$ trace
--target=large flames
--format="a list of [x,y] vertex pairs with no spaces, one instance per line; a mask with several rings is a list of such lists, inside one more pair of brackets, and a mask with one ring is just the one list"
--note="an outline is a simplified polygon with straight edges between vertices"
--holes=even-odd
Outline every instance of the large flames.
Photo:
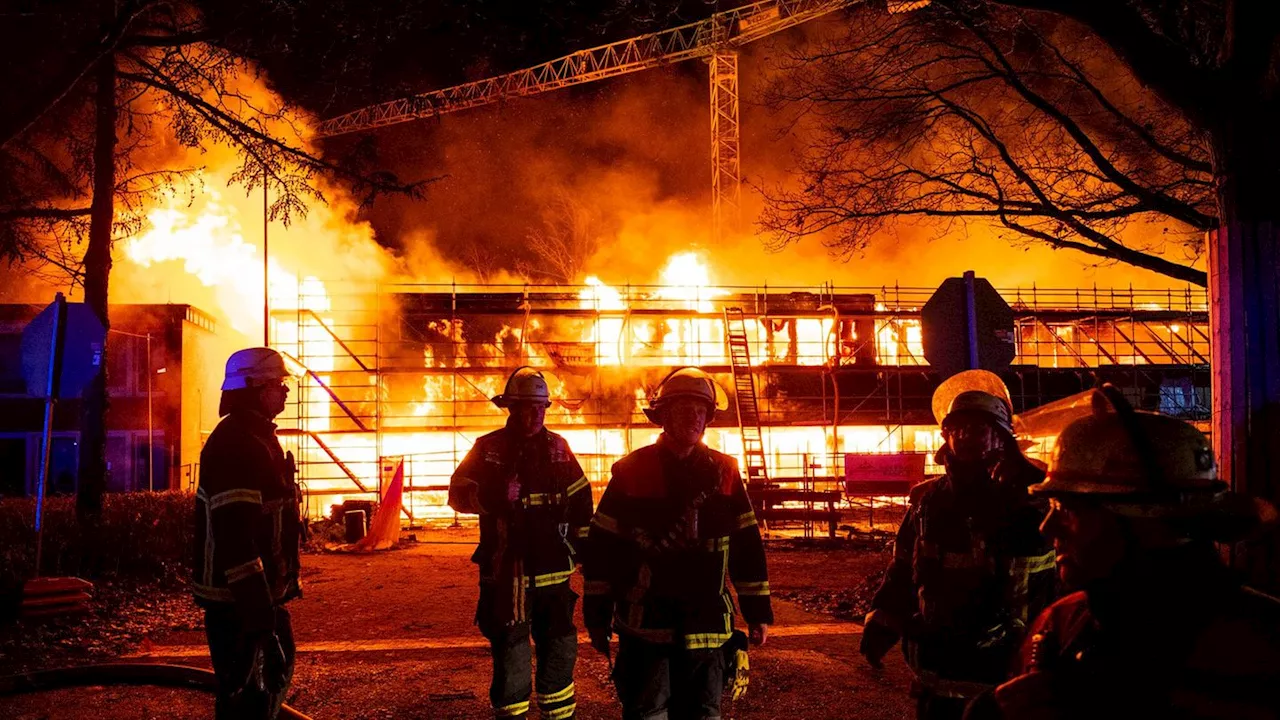
[[[270,342],[297,360],[302,377],[285,439],[300,457],[314,503],[307,509],[314,515],[350,496],[360,496],[357,482],[372,491],[379,486],[380,458],[403,457],[410,489],[405,511],[415,520],[449,516],[441,493],[454,467],[478,434],[501,420],[484,400],[502,391],[503,373],[461,374],[451,371],[457,360],[438,356],[432,344],[424,344],[421,396],[407,404],[407,417],[366,417],[368,432],[339,431],[334,422],[352,414],[349,407],[384,391],[375,375],[364,393],[344,399],[338,378],[347,348],[339,347],[341,327],[325,277],[334,276],[335,255],[350,255],[342,240],[313,230],[304,236],[284,227],[271,227],[272,252],[267,262],[267,296],[271,311]],[[684,251],[668,257],[649,285],[620,288],[589,275],[578,290],[579,308],[590,312],[575,338],[558,336],[537,317],[500,328],[493,346],[515,345],[523,363],[552,370],[559,364],[613,368],[727,364],[724,321],[714,301],[729,293],[716,285],[712,266],[703,253]],[[210,188],[194,204],[172,200],[148,212],[149,228],[119,245],[119,254],[136,270],[169,278],[166,291],[218,311],[226,325],[244,337],[243,344],[257,344],[263,315],[263,261],[259,241],[248,228],[255,219],[253,198],[238,204],[219,191]],[[558,401],[548,420],[567,436],[596,480],[602,479],[612,459],[655,439],[656,428],[613,428],[592,426],[571,386],[553,376]],[[820,366],[830,363],[837,346],[835,318],[795,318],[788,333],[777,336],[764,323],[752,320],[744,324],[755,362]],[[832,440],[828,429],[769,427],[764,431],[773,473],[830,475]],[[885,360],[894,361],[901,351],[919,358],[919,329],[884,321],[876,327]],[[893,451],[902,445],[887,428],[840,428],[840,446]],[[429,321],[427,329],[448,343],[463,344],[464,319]],[[743,444],[736,431],[717,429],[708,434],[708,443],[741,457]],[[632,316],[634,307],[667,308],[673,316]],[[638,411],[646,397],[645,387],[634,387],[634,410]],[[222,179],[216,165],[205,171],[210,186]],[[343,297],[344,304],[369,305],[375,298]],[[331,216],[318,225],[333,227]]]
[[[550,370],[556,402],[547,421],[570,441],[594,483],[603,482],[614,459],[653,440],[658,431],[638,416],[650,389],[642,384],[641,374],[681,365],[728,366],[725,322],[720,310],[735,291],[723,284],[745,276],[727,269],[744,261],[728,252],[718,258],[684,248],[672,253],[647,247],[654,261],[636,286],[604,272],[613,266],[605,253],[575,287],[577,316],[564,322],[530,313],[494,328],[490,337],[480,338],[471,318],[431,318],[415,329],[432,339],[421,343],[421,367],[399,368],[409,380],[400,384],[383,371],[378,328],[388,311],[375,288],[379,282],[442,283],[452,278],[409,271],[378,244],[369,225],[354,221],[353,207],[339,192],[289,227],[272,222],[264,292],[261,197],[245,197],[225,188],[240,164],[228,151],[214,151],[191,159],[202,166],[204,191],[189,199],[176,196],[146,212],[148,228],[117,246],[120,272],[116,284],[132,302],[187,302],[219,316],[227,353],[239,346],[260,344],[265,330],[272,345],[294,357],[301,372],[294,404],[283,422],[286,442],[300,458],[313,516],[348,497],[370,498],[379,489],[386,458],[401,458],[406,465],[406,511],[413,520],[452,516],[443,501],[449,476],[479,435],[500,425],[503,415],[487,401],[502,390],[506,372],[521,363]],[[871,343],[874,362],[884,366],[924,364],[922,337],[913,302],[888,306],[881,301],[855,331],[830,308],[770,318],[748,311],[744,327],[753,365],[831,367],[849,359],[856,345]],[[790,426],[774,424],[763,429],[769,473],[775,478],[839,477],[838,459],[843,452],[933,452],[941,441],[932,427]],[[612,390],[637,423],[600,423],[586,411],[600,372],[632,384]],[[743,459],[742,439],[736,428],[714,428],[706,435],[708,444]],[[1044,344],[1052,351],[1079,342],[1066,328]],[[1171,345],[1184,334],[1183,326],[1169,326]],[[264,300],[272,313],[267,329],[262,326]],[[444,266],[419,260],[414,267]],[[218,368],[224,355],[205,362]],[[204,431],[217,419],[204,417]]]

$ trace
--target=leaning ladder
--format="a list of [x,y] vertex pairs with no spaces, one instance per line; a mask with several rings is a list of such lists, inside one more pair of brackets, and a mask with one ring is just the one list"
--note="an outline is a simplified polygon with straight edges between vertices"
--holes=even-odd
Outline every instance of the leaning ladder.
[[745,328],[744,314],[741,308],[731,307],[724,310],[726,337],[734,383],[737,412],[740,430],[743,441],[748,488],[752,489],[761,488],[767,484],[768,480],[754,379],[751,369],[748,340]]

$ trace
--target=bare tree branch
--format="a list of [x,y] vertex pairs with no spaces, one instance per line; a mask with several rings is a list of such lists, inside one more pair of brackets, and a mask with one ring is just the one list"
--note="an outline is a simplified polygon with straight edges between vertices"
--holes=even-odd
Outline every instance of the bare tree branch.
[[1015,13],[993,14],[981,9],[966,17],[945,7],[905,18],[871,15],[845,38],[792,54],[764,98],[774,108],[803,108],[797,121],[812,124],[812,139],[797,155],[798,186],[762,189],[767,205],[760,219],[775,249],[804,236],[818,234],[832,251],[845,258],[862,250],[896,217],[934,218],[944,233],[952,222],[982,222],[1013,237],[1140,266],[1186,281],[1204,284],[1204,273],[1161,256],[1160,241],[1124,243],[1120,235],[1131,222],[1165,220],[1189,244],[1217,219],[1211,214],[1213,186],[1185,124],[1162,121],[1164,106],[1133,97],[1130,83],[1123,103],[1087,73],[1073,53],[1051,41],[1047,32]]

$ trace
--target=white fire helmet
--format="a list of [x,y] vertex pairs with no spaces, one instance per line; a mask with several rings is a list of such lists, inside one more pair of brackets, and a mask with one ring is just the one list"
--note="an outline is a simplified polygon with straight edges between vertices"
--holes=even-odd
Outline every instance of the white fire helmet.
[[727,398],[723,398],[723,392],[709,374],[697,367],[684,367],[676,370],[667,376],[659,385],[644,413],[654,424],[661,424],[661,409],[664,404],[680,397],[691,397],[705,402],[708,406],[708,421],[712,418],[717,410],[727,409]]
[[988,416],[995,425],[1011,437],[1015,435],[1013,421],[1012,403],[1006,386],[999,376],[985,370],[968,370],[950,377],[938,387],[932,399],[932,408],[938,424],[942,427],[952,414],[960,412],[976,412]]
[[550,405],[550,393],[547,381],[542,372],[527,366],[516,369],[509,377],[503,393],[491,399],[496,406],[506,409],[519,402],[529,402],[546,405]]
[[293,373],[289,370],[281,353],[268,347],[254,347],[235,352],[228,358],[221,390],[226,391],[257,387],[293,377]]

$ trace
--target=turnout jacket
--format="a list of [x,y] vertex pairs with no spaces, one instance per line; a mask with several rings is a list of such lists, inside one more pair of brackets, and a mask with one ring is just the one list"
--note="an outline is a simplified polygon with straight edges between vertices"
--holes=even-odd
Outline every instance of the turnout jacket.
[[246,623],[271,628],[274,616],[273,607],[300,595],[299,572],[302,529],[300,510],[301,500],[292,453],[286,454],[275,436],[276,424],[256,413],[236,411],[221,420],[202,449],[199,481],[196,495],[192,590],[198,604],[209,607],[235,603]]
[[[460,513],[479,514],[480,542],[471,560],[479,566],[481,582],[497,584],[500,590],[509,589],[491,611],[500,617],[478,619],[504,623],[525,620],[524,597],[526,589],[547,587],[567,582],[576,567],[576,556],[585,540],[593,509],[590,485],[565,438],[544,428],[532,437],[523,437],[507,427],[480,437],[452,475],[448,505]],[[519,485],[518,501],[508,501],[508,488],[513,482]]]
[[1023,461],[1012,476],[980,477],[960,482],[951,473],[916,486],[911,492],[908,510],[899,528],[893,559],[873,600],[867,620],[900,634],[908,661],[922,685],[943,696],[972,697],[1006,676],[1028,623],[1056,597],[1056,569],[1053,550],[1038,531],[1045,512],[1028,497],[1026,487],[1044,477],[1037,468]]
[[743,615],[749,624],[768,624],[773,622],[765,554],[756,519],[734,458],[699,445],[683,460],[665,448],[664,436],[657,443],[634,452],[617,462],[591,525],[589,551],[584,566],[584,623],[590,628],[614,627],[617,631],[655,643],[675,643],[687,649],[719,648],[731,637],[735,607],[726,582],[732,579]]
[[1114,577],[1057,601],[1035,621],[1021,651],[1015,678],[995,690],[996,705],[975,705],[968,718],[1065,718],[1094,717],[1225,718],[1280,718],[1277,689],[1280,685],[1280,600],[1249,589],[1219,559],[1213,546],[1176,549],[1145,567],[1122,567]]

